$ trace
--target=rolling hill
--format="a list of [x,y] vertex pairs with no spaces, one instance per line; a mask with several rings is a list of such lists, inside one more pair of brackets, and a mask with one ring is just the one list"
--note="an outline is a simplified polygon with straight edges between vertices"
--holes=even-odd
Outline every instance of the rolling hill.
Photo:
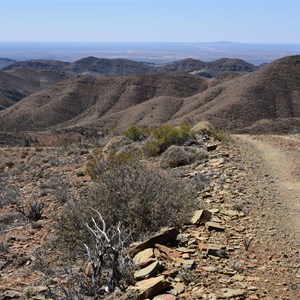
[[80,126],[83,124],[91,124],[96,122],[102,117],[120,112],[156,97],[165,96],[176,98],[185,98],[207,89],[207,81],[197,76],[186,74],[178,74],[156,73],[158,74],[139,75],[120,77],[99,78],[93,77],[80,77],[61,82],[49,88],[43,90],[30,96],[11,107],[1,112],[0,117],[0,130],[4,130],[8,131],[12,128],[22,130],[39,130],[47,128],[51,126],[65,126],[67,121],[69,125]]
[[270,64],[252,73],[227,81],[193,97],[184,100],[184,103],[181,108],[172,118],[175,123],[184,117],[189,116],[197,116],[197,118],[206,118],[210,120],[217,126],[228,130],[241,132],[248,131],[263,132],[273,131],[272,127],[280,132],[300,129],[300,56],[292,56],[277,60]]
[[0,110],[7,108],[12,105],[24,98],[34,93],[52,85],[60,81],[70,78],[70,76],[64,73],[51,71],[34,70],[17,68],[11,71],[0,71]]
[[142,74],[151,73],[154,71],[154,67],[148,64],[125,59],[101,59],[94,57],[87,57],[74,62],[66,69],[73,74],[85,74],[103,77],[112,76],[122,76],[136,74]]
[[16,63],[16,61],[11,59],[5,58],[0,58],[0,70],[9,66],[15,63]]
[[152,126],[165,122],[179,124],[187,118],[195,120],[207,119],[219,128],[236,132],[281,132],[300,131],[300,56],[293,56],[280,59],[253,72],[219,83],[212,79],[207,79],[194,75],[178,73],[163,73],[118,77],[99,78],[93,77],[80,77],[61,82],[52,87],[41,91],[22,100],[12,107],[0,112],[0,130],[9,130],[14,127],[23,130],[40,130],[50,128],[91,127],[101,129],[117,129],[121,131],[133,124]]
[[203,75],[207,77],[213,77],[225,73],[242,74],[254,71],[259,67],[241,60],[225,58],[211,62],[205,62],[193,59],[187,59],[165,64],[152,64],[124,59],[102,59],[94,57],[86,57],[72,63],[68,63],[59,61],[43,60],[34,60],[18,62],[3,69],[6,71],[10,71],[18,69],[37,70],[49,71],[72,74],[73,75],[89,75],[102,77],[115,76],[123,76],[137,74],[143,74],[167,72],[179,72],[192,73]]
[[10,71],[6,71],[6,73],[10,74],[28,81],[36,85],[41,89],[52,86],[58,82],[71,78],[72,76],[68,74],[65,72],[49,70],[39,70],[23,68],[16,68]]
[[205,62],[193,59],[187,59],[175,62],[170,63],[165,65],[156,67],[157,70],[163,72],[187,72],[202,75],[206,77],[214,77],[222,74],[231,73],[243,74],[254,71],[258,69],[258,67],[252,64],[246,62],[242,60],[238,59],[223,58],[212,62]]
[[3,109],[12,105],[16,102],[29,95],[39,90],[39,88],[36,83],[29,81],[31,80],[24,79],[2,71],[0,71],[0,109]]
[[70,64],[71,63],[55,60],[46,60],[41,59],[37,60],[32,60],[15,62],[15,63],[10,65],[5,68],[2,69],[5,71],[13,70],[18,68],[25,69],[35,70],[52,71],[56,71],[61,72],[65,70]]

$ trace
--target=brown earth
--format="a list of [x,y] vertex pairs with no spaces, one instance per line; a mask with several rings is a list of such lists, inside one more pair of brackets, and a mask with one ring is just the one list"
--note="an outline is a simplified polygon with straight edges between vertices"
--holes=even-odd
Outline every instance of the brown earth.
[[[179,251],[184,251],[184,257],[194,261],[197,267],[188,273],[192,281],[185,284],[183,291],[177,299],[222,299],[223,295],[228,294],[228,288],[242,294],[233,298],[250,300],[261,299],[288,299],[293,300],[300,299],[300,259],[299,248],[300,234],[299,229],[300,139],[299,135],[282,136],[262,135],[258,136],[238,135],[233,137],[233,143],[226,145],[219,145],[216,150],[209,152],[209,159],[204,163],[181,167],[175,171],[192,180],[196,175],[209,176],[210,184],[199,197],[202,208],[213,210],[213,221],[224,227],[225,232],[208,231],[205,226],[187,226],[180,232],[188,237],[181,248],[174,248],[172,253],[179,255]],[[54,234],[53,219],[59,212],[61,205],[55,197],[55,191],[61,184],[69,187],[68,197],[79,198],[79,191],[84,191],[89,184],[89,178],[78,176],[83,169],[88,153],[72,146],[65,148],[3,148],[2,153],[6,159],[15,162],[15,166],[7,168],[5,176],[0,179],[11,187],[20,187],[24,204],[32,198],[43,201],[46,205],[43,219],[35,227],[17,218],[2,234],[1,240],[9,245],[8,251],[1,254],[1,264],[0,290],[4,293],[10,290],[22,292],[35,282],[43,294],[43,275],[40,268],[36,265],[36,256],[32,253],[51,240]],[[211,244],[225,245],[230,258],[205,257],[203,251]],[[1,218],[14,212],[14,205],[1,209]],[[50,247],[43,255],[53,264],[53,251]],[[166,268],[174,268],[173,262],[159,258]],[[177,277],[178,282],[183,283],[182,278]],[[2,265],[6,260],[9,265]],[[175,280],[169,275],[168,280]],[[249,247],[244,246],[249,241]]]
[[70,78],[70,75],[66,75],[65,73],[61,73],[52,71],[31,70],[21,69],[18,68],[11,71],[6,72],[0,71],[0,110],[7,108],[11,106],[22,99],[28,96],[54,84],[60,81]]
[[13,64],[17,62],[16,61],[11,59],[5,58],[0,58],[0,70],[6,67],[8,67],[8,66]]
[[275,132],[290,133],[300,131],[300,56],[292,56],[280,59],[254,72],[221,83],[215,78],[209,79],[191,75],[178,73],[141,75],[122,77],[98,78],[93,77],[77,78],[62,82],[52,87],[28,97],[16,105],[0,113],[0,131],[21,130],[42,130],[50,127],[62,129],[68,127],[91,127],[105,131],[113,129],[120,132],[134,124],[152,126],[167,122],[174,124],[179,124],[188,120],[198,121],[206,118],[214,125],[220,129],[236,132],[261,132],[266,133]]
[[241,135],[237,137],[246,144],[250,145],[252,152],[252,157],[256,156],[261,157],[267,170],[274,182],[274,190],[276,190],[278,201],[282,203],[285,208],[286,216],[279,221],[285,224],[283,227],[287,228],[289,232],[295,234],[295,240],[300,241],[300,171],[300,135],[288,136],[251,136]]
[[[16,130],[39,130],[54,126],[66,127],[71,125],[80,127],[83,123],[87,126],[98,122],[103,117],[112,115],[114,116],[121,111],[125,112],[128,108],[135,107],[144,102],[157,97],[168,97],[171,99],[179,99],[199,93],[207,88],[207,80],[193,75],[172,73],[174,74],[155,74],[135,76],[106,78],[82,77],[72,79],[58,83],[54,86],[28,97],[5,111],[1,112],[0,130],[10,131],[13,127]],[[176,112],[178,108],[171,103],[162,111],[170,118],[172,114]],[[125,119],[128,118],[126,125],[132,123],[130,114],[126,114]],[[112,121],[106,125],[106,128],[117,127]],[[150,117],[150,113],[154,108],[150,107],[144,114]],[[158,107],[161,111],[162,106]],[[162,99],[159,103],[163,103]]]
[[11,103],[15,103],[21,99],[26,97],[31,94],[39,90],[39,89],[36,83],[26,79],[20,78],[11,74],[9,74],[5,72],[0,71],[0,103],[5,109],[5,107],[9,107]]
[[[187,116],[198,118],[206,118],[219,128],[224,128],[231,131],[245,131],[251,133],[251,126],[257,126],[257,132],[281,132],[285,125],[290,132],[294,128],[296,132],[300,129],[300,56],[293,56],[280,59],[256,71],[218,85],[198,95],[185,99],[181,108],[171,119],[176,122]],[[272,128],[272,123],[278,123],[277,127]],[[267,120],[258,126],[262,120]]]
[[249,180],[254,188],[253,193],[255,203],[252,217],[254,222],[252,225],[254,237],[263,247],[257,252],[264,251],[265,265],[262,264],[261,271],[266,282],[262,284],[267,286],[268,291],[266,299],[300,299],[300,255],[299,251],[300,241],[299,219],[300,205],[300,178],[299,174],[300,160],[300,135],[283,136],[273,135],[261,135],[257,136],[245,135],[238,135],[235,139],[242,149],[245,163],[248,167],[249,173]]

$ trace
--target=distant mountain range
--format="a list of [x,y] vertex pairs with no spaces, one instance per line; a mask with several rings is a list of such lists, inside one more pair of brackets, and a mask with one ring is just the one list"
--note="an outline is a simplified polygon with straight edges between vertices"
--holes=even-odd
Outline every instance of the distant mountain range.
[[223,59],[208,63],[192,59],[187,59],[180,61],[159,65],[133,61],[124,59],[101,59],[94,57],[87,57],[72,63],[54,60],[33,60],[16,62],[8,59],[0,59],[0,61],[7,62],[0,72],[0,110],[6,108],[25,97],[44,88],[48,87],[58,82],[80,75],[86,75],[99,77],[118,76],[123,76],[137,74],[143,74],[171,72],[178,72],[191,73],[210,78],[226,74],[238,75],[253,71],[257,69],[257,67],[244,61],[236,59]]
[[104,77],[111,76],[122,76],[136,74],[144,74],[160,72],[190,72],[199,73],[211,77],[225,73],[244,73],[256,70],[258,67],[239,59],[233,59],[225,58],[210,62],[205,62],[193,59],[186,59],[164,64],[153,64],[123,59],[101,59],[94,57],[87,57],[71,63],[54,60],[33,60],[16,62],[1,69],[4,71],[13,71],[21,69],[40,71],[48,71],[61,72],[73,75],[88,75]]
[[[5,69],[5,75],[10,75],[34,69],[35,62],[39,65],[39,72],[53,72],[69,78],[36,92],[0,112],[0,131],[36,131],[53,129],[58,130],[82,128],[93,128],[106,131],[113,130],[121,132],[133,124],[144,126],[153,126],[166,122],[178,125],[188,119],[196,121],[207,119],[219,128],[236,132],[300,132],[300,56],[292,56],[280,59],[259,69],[252,65],[239,60],[231,60],[225,59],[210,63],[203,63],[189,59],[159,66],[120,60],[104,60],[93,58],[86,58],[73,63],[34,61],[17,63]],[[150,73],[124,76],[102,77],[106,75],[143,71],[149,68]],[[198,76],[203,72],[210,74],[210,76]],[[99,76],[75,75],[88,73]],[[107,68],[102,69],[103,63]],[[136,68],[141,64],[142,68]]]
[[13,64],[17,62],[16,61],[11,59],[5,58],[0,58],[0,70]]

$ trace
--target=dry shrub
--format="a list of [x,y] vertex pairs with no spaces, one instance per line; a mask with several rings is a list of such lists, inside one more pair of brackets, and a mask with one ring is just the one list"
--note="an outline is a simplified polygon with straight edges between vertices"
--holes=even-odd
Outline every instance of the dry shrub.
[[231,142],[231,139],[230,134],[222,130],[216,129],[212,124],[205,120],[198,122],[192,129],[191,127],[191,132],[195,134],[205,134],[210,136],[216,140],[224,144]]
[[0,186],[0,208],[4,207],[5,206],[18,204],[20,200],[20,195],[19,191],[6,186],[2,186],[1,188]]
[[20,207],[16,210],[20,213],[30,221],[31,221],[35,222],[40,220],[42,217],[42,215],[44,207],[44,203],[36,201],[31,201],[26,208],[22,207]]
[[89,156],[87,162],[86,167],[86,171],[85,173],[91,177],[93,180],[96,176],[94,168],[98,161],[102,160],[104,156],[103,155],[102,150],[99,148],[95,148]]
[[212,137],[216,140],[222,143],[223,144],[227,144],[231,142],[232,141],[231,137],[229,133],[222,130],[213,129],[211,132],[211,137]]
[[143,148],[144,152],[147,156],[156,156],[162,153],[172,145],[181,145],[193,138],[193,134],[191,131],[192,125],[181,125],[177,128],[167,124],[163,124],[155,128],[151,131],[150,138],[145,144]]
[[174,127],[170,125],[167,124],[159,126],[151,131],[151,135],[156,141],[160,149],[160,152],[162,152],[172,145],[180,145],[187,141],[191,136],[190,129],[191,131],[191,126],[189,125],[182,125],[179,127]]
[[134,141],[140,141],[144,140],[150,135],[150,131],[148,128],[140,127],[133,125],[124,132],[124,135],[128,138]]
[[197,134],[210,134],[211,132],[214,128],[208,121],[204,120],[199,122],[190,130],[194,133]]
[[103,217],[108,227],[114,226],[120,222],[125,229],[130,231],[134,240],[156,231],[165,226],[178,226],[184,224],[190,217],[196,207],[196,191],[194,187],[180,181],[166,174],[151,168],[134,158],[121,158],[116,156],[109,159],[103,159],[98,161],[94,169],[94,182],[89,197],[78,202],[74,203],[68,203],[63,210],[58,229],[60,241],[64,246],[70,249],[84,250],[82,245],[89,243],[90,236],[83,224],[89,223],[94,215],[94,211],[90,209],[91,207],[99,211]]

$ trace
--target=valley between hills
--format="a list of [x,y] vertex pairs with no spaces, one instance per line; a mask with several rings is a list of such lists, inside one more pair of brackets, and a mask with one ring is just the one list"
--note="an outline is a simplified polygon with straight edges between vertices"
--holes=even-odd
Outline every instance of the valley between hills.
[[[291,56],[279,59],[267,65],[258,67],[237,59],[224,59],[209,63],[188,59],[168,64],[158,65],[122,60],[107,60],[88,57],[73,63],[40,60],[20,62],[4,60],[0,78],[0,299],[170,299],[248,299],[300,299],[299,211],[300,205],[300,56]],[[128,224],[127,228],[116,227],[112,220],[113,215],[122,224]],[[119,234],[130,228],[132,239]],[[96,210],[104,213],[99,219]],[[159,231],[160,224],[168,227]],[[90,220],[95,217],[98,226]]]

